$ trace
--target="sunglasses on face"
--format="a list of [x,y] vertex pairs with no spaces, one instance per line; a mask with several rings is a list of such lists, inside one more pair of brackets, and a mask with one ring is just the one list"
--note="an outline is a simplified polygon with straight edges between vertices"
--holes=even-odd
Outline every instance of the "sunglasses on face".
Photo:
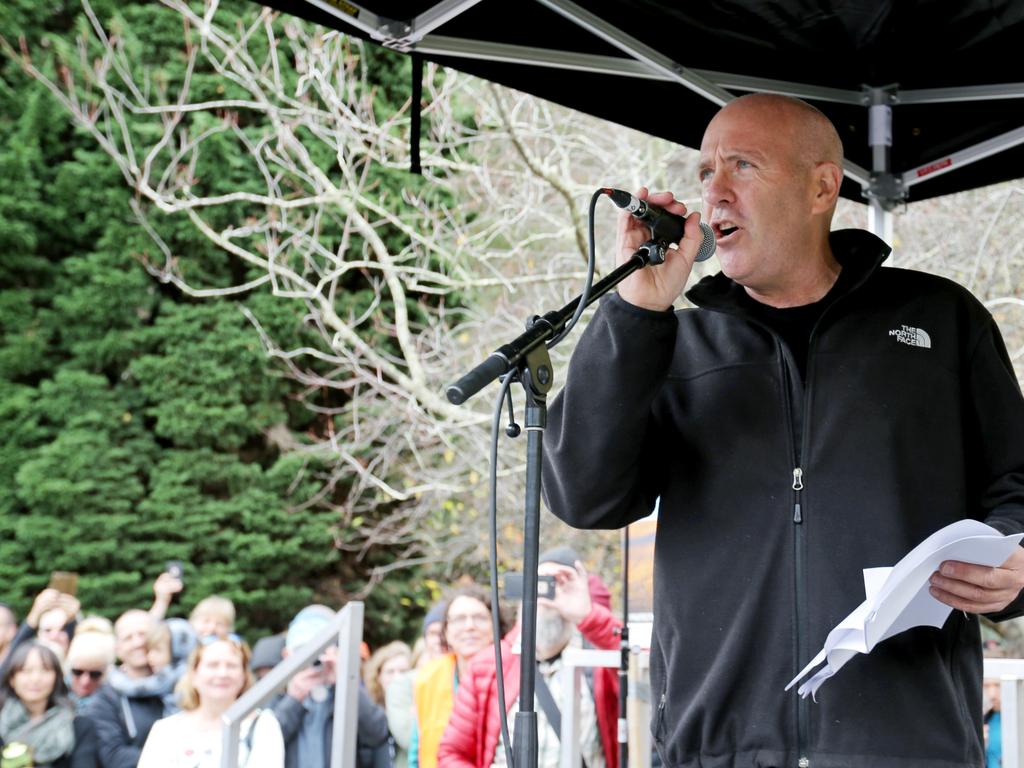
[[86,670],[73,668],[70,670],[72,677],[77,678],[87,674],[92,681],[98,681],[103,675],[105,671],[99,670]]

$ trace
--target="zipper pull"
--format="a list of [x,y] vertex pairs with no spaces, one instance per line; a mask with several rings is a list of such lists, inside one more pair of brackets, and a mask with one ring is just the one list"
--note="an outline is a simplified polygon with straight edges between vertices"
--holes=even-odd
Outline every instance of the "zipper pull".
[[666,705],[667,693],[663,692],[660,699],[659,705],[658,707],[659,711],[664,709]]
[[[793,478],[792,489],[798,493],[804,488],[803,480],[803,470],[798,467],[793,469]],[[802,511],[800,501],[794,502],[794,513],[793,522],[798,524],[802,523]]]

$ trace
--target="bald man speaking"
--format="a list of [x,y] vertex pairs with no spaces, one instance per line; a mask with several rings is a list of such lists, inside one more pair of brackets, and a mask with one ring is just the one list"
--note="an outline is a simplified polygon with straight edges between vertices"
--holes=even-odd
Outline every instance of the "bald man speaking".
[[[662,265],[635,272],[602,302],[573,354],[565,387],[553,403],[545,443],[544,489],[549,508],[560,518],[579,528],[619,528],[648,515],[660,497],[655,557],[655,626],[651,652],[652,734],[668,768],[847,768],[859,766],[950,768],[983,766],[979,613],[1003,620],[1023,613],[1024,548],[995,569],[947,561],[931,579],[932,595],[956,609],[942,628],[912,628],[851,661],[812,701],[783,690],[823,644],[829,631],[862,601],[862,568],[892,565],[934,530],[969,517],[1008,533],[1024,532],[1024,402],[997,326],[985,308],[961,286],[933,275],[883,266],[890,248],[867,231],[830,229],[842,178],[842,142],[824,114],[800,100],[758,94],[737,98],[711,119],[702,142],[699,169],[704,218],[715,231],[721,270],[685,293],[695,308],[672,311],[686,285],[701,238],[697,219],[669,192],[637,195],[688,219],[684,237]],[[648,237],[644,224],[623,213],[618,228],[617,259],[624,262]]]

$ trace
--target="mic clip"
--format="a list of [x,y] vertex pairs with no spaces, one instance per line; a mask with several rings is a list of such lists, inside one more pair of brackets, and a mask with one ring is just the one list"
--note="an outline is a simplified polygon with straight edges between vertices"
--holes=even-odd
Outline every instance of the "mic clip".
[[645,266],[652,265],[661,265],[665,260],[665,255],[668,245],[665,241],[660,241],[652,239],[647,241],[639,247],[636,253],[643,261]]

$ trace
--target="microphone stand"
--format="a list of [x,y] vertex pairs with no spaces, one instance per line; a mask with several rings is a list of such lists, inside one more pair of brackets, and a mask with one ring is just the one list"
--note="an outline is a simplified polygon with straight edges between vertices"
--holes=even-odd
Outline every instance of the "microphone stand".
[[[582,296],[578,296],[561,309],[531,318],[524,333],[508,344],[502,346],[481,363],[447,388],[446,395],[451,404],[460,405],[496,378],[509,374],[524,387],[527,404],[526,414],[527,450],[524,544],[521,662],[519,708],[515,720],[513,742],[513,768],[536,768],[538,763],[538,723],[534,708],[536,657],[536,615],[537,603],[541,489],[542,441],[547,415],[546,396],[553,384],[553,370],[546,342],[560,334],[568,320],[574,315]],[[631,258],[593,286],[585,304],[595,301],[632,273],[646,266],[663,262],[668,243],[663,240],[650,240],[642,245]],[[495,638],[496,653],[500,653],[500,638]]]

